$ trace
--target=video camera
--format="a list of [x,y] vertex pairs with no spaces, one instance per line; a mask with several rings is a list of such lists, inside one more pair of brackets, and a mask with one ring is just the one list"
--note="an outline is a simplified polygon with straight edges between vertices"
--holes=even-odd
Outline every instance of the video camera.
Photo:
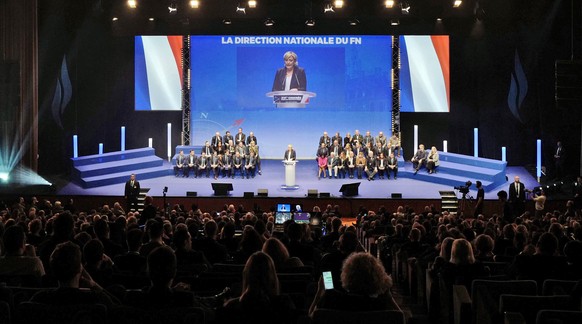
[[460,192],[465,195],[465,194],[469,193],[469,188],[472,184],[472,182],[471,181],[467,181],[464,185],[465,186],[455,186],[454,189],[459,191]]

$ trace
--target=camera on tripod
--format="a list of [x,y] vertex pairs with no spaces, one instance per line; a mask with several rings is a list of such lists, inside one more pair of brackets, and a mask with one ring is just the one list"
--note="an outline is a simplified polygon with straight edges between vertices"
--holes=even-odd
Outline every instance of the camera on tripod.
[[471,181],[467,181],[463,186],[455,186],[454,189],[457,190],[464,195],[467,195],[465,194],[469,193],[469,188],[472,184],[472,182]]

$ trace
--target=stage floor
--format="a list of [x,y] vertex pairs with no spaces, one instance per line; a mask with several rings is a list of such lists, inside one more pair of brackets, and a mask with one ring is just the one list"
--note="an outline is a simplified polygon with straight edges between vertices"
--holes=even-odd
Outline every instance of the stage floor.
[[[151,179],[140,179],[137,173],[137,178],[142,188],[150,188],[148,195],[157,196],[163,196],[163,187],[168,187],[167,197],[185,197],[188,192],[197,192],[197,196],[208,197],[215,195],[210,183],[232,183],[233,189],[229,195],[233,197],[242,197],[245,191],[257,194],[258,189],[268,189],[268,197],[288,197],[292,198],[306,197],[309,189],[316,189],[320,193],[330,193],[331,197],[341,197],[339,190],[342,184],[360,182],[359,195],[352,198],[368,198],[375,199],[390,198],[392,193],[401,193],[403,199],[440,199],[439,191],[453,191],[452,187],[444,185],[417,180],[413,178],[398,178],[398,180],[382,180],[368,181],[365,177],[361,179],[317,179],[317,166],[314,160],[300,160],[296,167],[296,182],[299,188],[295,190],[287,190],[281,188],[285,181],[284,167],[280,160],[262,160],[262,174],[250,179],[241,179],[239,175],[236,179],[220,178],[216,181],[212,178],[187,178],[168,176]],[[58,190],[57,194],[64,195],[124,196],[124,184],[119,184],[85,189],[74,183],[69,183]],[[529,174],[524,167],[507,167],[508,182],[486,192],[486,199],[497,199],[497,192],[501,190],[507,190],[510,183],[516,175],[520,176],[522,182],[530,189],[539,185],[534,177]],[[474,184],[470,189],[469,195],[476,196],[476,191]],[[168,169],[173,167],[166,161]],[[406,168],[412,167],[407,162]],[[467,178],[474,183],[474,179]]]

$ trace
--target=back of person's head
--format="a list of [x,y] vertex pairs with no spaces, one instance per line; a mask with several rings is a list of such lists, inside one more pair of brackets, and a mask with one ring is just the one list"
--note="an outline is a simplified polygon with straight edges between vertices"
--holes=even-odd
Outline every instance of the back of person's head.
[[339,232],[340,226],[341,228],[342,223],[341,219],[337,217],[333,217],[331,221],[332,225],[332,231],[337,232]]
[[211,238],[215,238],[218,228],[217,223],[213,220],[211,220],[204,224],[204,233],[206,237]]
[[440,246],[440,252],[439,256],[443,258],[448,261],[449,260],[450,260],[451,255],[452,245],[454,241],[454,238],[450,237],[445,237],[442,242]]
[[291,222],[288,227],[287,232],[288,238],[292,241],[300,241],[302,237],[302,227],[301,225],[294,222]]
[[507,200],[508,196],[507,192],[503,190],[502,190],[498,192],[497,195],[499,199],[504,201]]
[[54,237],[58,239],[67,240],[72,238],[73,234],[74,224],[74,220],[70,212],[66,211],[58,214],[54,219],[52,223],[52,228]]
[[74,278],[77,275],[81,273],[82,265],[82,256],[80,248],[75,244],[69,241],[64,243],[58,244],[50,256],[50,267],[55,278],[60,282],[68,282]]
[[563,226],[559,223],[552,223],[549,228],[548,231],[558,238],[564,236]]
[[536,246],[537,254],[552,256],[556,253],[558,246],[558,239],[551,233],[548,232],[544,233],[540,236]]
[[171,284],[177,272],[177,261],[173,250],[167,246],[162,246],[154,249],[147,257],[147,265],[148,275],[153,287],[169,287]]
[[173,239],[174,244],[177,250],[178,249],[188,249],[190,248],[189,241],[191,237],[187,229],[188,228],[179,228],[174,232]]
[[503,237],[512,241],[515,235],[515,229],[513,225],[511,224],[506,224],[503,228]]
[[98,239],[93,239],[86,243],[83,248],[83,255],[85,262],[89,265],[95,265],[102,260],[104,252],[104,247],[102,243]]
[[243,273],[242,292],[241,301],[253,298],[267,297],[279,295],[279,284],[274,263],[270,256],[261,251],[259,251],[252,254],[247,261],[244,268]]
[[162,237],[163,233],[163,224],[157,221],[153,221],[149,224],[148,229],[148,233],[150,240],[154,240],[159,239]]
[[101,240],[109,238],[109,235],[110,231],[108,222],[105,219],[101,218],[94,223],[94,230],[97,237]]
[[367,296],[376,296],[384,293],[389,290],[392,285],[392,280],[387,274],[379,260],[370,254],[365,252],[353,253],[347,257],[343,264],[341,274],[341,280],[343,288],[347,291],[351,293]]
[[339,250],[343,253],[348,254],[356,251],[358,246],[358,241],[357,236],[354,232],[350,231],[346,231],[340,236],[339,241]]
[[257,231],[250,225],[246,225],[243,230],[243,231],[240,243],[241,250],[245,252],[254,252],[262,250],[263,243]]
[[492,252],[494,247],[494,241],[489,235],[483,234],[479,234],[475,240],[475,248],[479,255],[486,255]]
[[457,265],[462,265],[471,264],[475,263],[475,260],[472,247],[469,241],[465,239],[459,238],[461,239],[455,239],[452,245],[450,262]]
[[128,246],[129,251],[138,251],[139,249],[142,245],[143,240],[143,236],[144,234],[142,230],[138,228],[133,228],[127,232],[127,238],[126,238]]
[[262,248],[262,252],[263,252],[270,256],[274,263],[276,268],[279,270],[284,264],[284,263],[290,256],[288,251],[284,244],[277,238],[270,238],[265,241]]
[[421,237],[421,231],[417,228],[412,228],[409,233],[409,238],[411,242],[419,242]]
[[24,231],[21,226],[9,226],[5,231],[3,237],[3,241],[6,254],[13,255],[20,254],[22,253],[26,243],[26,236]]

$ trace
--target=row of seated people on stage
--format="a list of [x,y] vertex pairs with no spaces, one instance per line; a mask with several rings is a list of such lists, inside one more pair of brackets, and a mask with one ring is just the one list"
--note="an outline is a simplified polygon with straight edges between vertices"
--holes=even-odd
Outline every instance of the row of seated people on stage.
[[[352,217],[337,207],[321,211],[316,205],[312,211],[320,214],[327,232],[288,220],[280,232],[274,231],[274,212],[246,211],[244,206],[226,205],[203,211],[193,204],[189,209],[175,204],[169,213],[156,207],[152,197],[148,197],[144,212],[124,212],[119,202],[111,209],[107,204],[90,211],[79,211],[71,200],[65,208],[58,202],[34,205],[20,200],[9,207],[0,205],[0,226],[4,227],[0,276],[24,274],[55,279],[54,284],[48,281],[32,295],[30,301],[54,306],[102,303],[110,310],[122,305],[149,311],[161,309],[171,313],[173,307],[202,307],[209,318],[216,318],[217,323],[258,323],[268,315],[278,323],[298,323],[294,315],[301,309],[310,317],[320,308],[348,311],[400,310],[390,293],[393,284],[405,286],[406,272],[392,269],[393,262],[364,252],[361,240],[377,234],[382,251],[393,251],[397,262],[408,263],[412,260],[429,271],[431,278],[442,278],[445,285],[461,284],[470,287],[473,279],[493,276],[493,263],[505,262],[508,266],[500,270],[510,279],[534,279],[540,289],[545,279],[571,280],[571,290],[567,293],[580,306],[582,270],[582,217],[576,212],[558,210],[535,220],[525,213],[510,223],[505,222],[503,215],[487,214],[471,220],[427,205],[422,212],[407,208],[369,210],[362,206],[358,212],[356,226],[344,226],[340,218],[333,216],[336,212]],[[226,275],[223,270],[230,257],[232,265],[242,265],[238,269],[242,288],[226,300],[223,294],[206,301],[193,297],[212,276],[204,277],[205,273]],[[296,273],[303,269],[312,269],[310,283],[318,288],[312,303],[299,304],[301,298],[289,298],[291,288],[294,294],[309,297],[309,284],[299,293],[297,281],[279,285],[280,274]],[[320,278],[322,271],[331,271],[335,289],[325,289]],[[200,280],[185,284],[184,271],[197,271]],[[131,281],[145,278],[144,286],[130,290]],[[219,292],[225,288],[224,280],[213,287]],[[449,298],[437,299],[432,302],[446,303]],[[257,283],[267,283],[267,287],[251,286]],[[227,285],[233,290],[236,282]]]
[[388,139],[381,130],[375,138],[367,131],[365,136],[361,135],[358,129],[352,137],[349,132],[343,140],[339,132],[338,132],[331,138],[326,131],[320,138],[316,158],[318,166],[318,179],[325,178],[344,178],[347,176],[351,179],[356,177],[361,180],[364,175],[370,181],[374,180],[377,173],[379,179],[390,179],[391,173],[395,179],[397,179],[398,169],[398,163],[397,159],[400,155],[400,142],[399,137],[395,134]]
[[176,163],[174,167],[175,175],[178,176],[189,177],[191,172],[195,178],[206,176],[206,178],[210,178],[211,172],[214,179],[221,177],[235,178],[236,174],[240,174],[241,178],[254,178],[256,173],[262,175],[260,155],[256,137],[252,131],[248,137],[242,132],[242,127],[234,138],[228,130],[223,138],[218,131],[209,142],[207,140],[202,148],[198,158],[192,149],[187,156],[181,150],[176,159]]
[[415,153],[411,160],[413,167],[415,176],[423,166],[427,168],[427,173],[432,174],[436,172],[436,168],[440,165],[439,154],[437,148],[433,145],[430,151],[425,150],[425,146],[422,144],[420,144],[418,149]]

